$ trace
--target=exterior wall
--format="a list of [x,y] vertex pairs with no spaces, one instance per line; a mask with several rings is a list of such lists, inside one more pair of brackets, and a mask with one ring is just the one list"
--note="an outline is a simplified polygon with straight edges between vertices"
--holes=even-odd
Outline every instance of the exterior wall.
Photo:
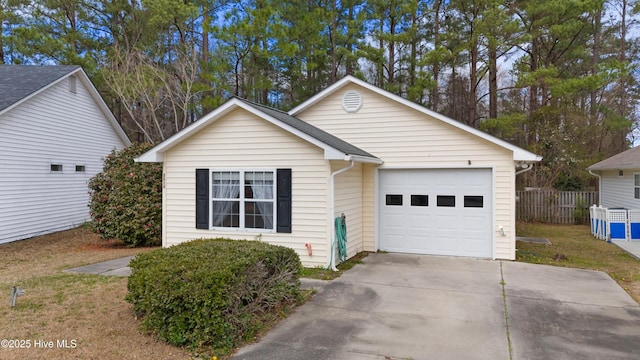
[[[325,160],[323,150],[296,137],[242,109],[238,109],[231,112],[165,153],[164,163],[163,220],[163,246],[169,246],[194,239],[222,237],[237,239],[260,240],[292,248],[298,253],[303,264],[310,267],[326,266],[331,227],[329,222],[329,181],[330,171],[329,162]],[[216,231],[195,229],[195,172],[196,168],[248,169],[267,169],[292,168],[292,234],[258,231]],[[313,254],[309,257],[306,243],[311,244]]]
[[[75,94],[69,91],[69,82],[64,80],[0,116],[0,243],[8,242],[76,227],[90,219],[87,205],[89,200],[87,184],[90,178],[102,170],[103,158],[115,148],[121,148],[125,146],[82,82],[78,78]],[[63,164],[63,171],[51,173],[50,164]],[[85,172],[75,172],[75,165],[85,165]]]
[[[384,163],[381,168],[446,168],[489,167],[494,169],[495,186],[494,191],[495,207],[495,257],[502,259],[515,259],[515,172],[512,152],[499,146],[416,111],[357,85],[350,84],[328,96],[296,116],[382,159]],[[363,201],[366,205],[363,215],[363,223],[370,224],[375,222],[375,207],[370,206],[374,201],[375,191],[371,191],[371,170],[367,170],[363,183],[366,197]],[[342,109],[342,95],[349,90],[356,90],[362,95],[363,105],[357,113],[348,113]],[[367,232],[367,238],[363,239],[366,248],[371,249],[370,245],[374,241]],[[498,236],[498,226],[503,226],[507,236]]]
[[634,173],[640,173],[640,169],[627,169],[623,171],[623,176],[620,177],[617,170],[601,172],[600,193],[601,205],[608,208],[615,207],[621,207],[629,209],[640,209],[640,199],[634,199]]
[[377,165],[369,164],[364,164],[362,174],[362,187],[363,191],[362,195],[363,217],[363,250],[372,252],[377,250],[375,241],[376,227],[376,216],[375,212],[376,206],[375,200],[376,196],[376,171]]
[[[335,179],[335,203],[334,214],[332,221],[337,217],[344,213],[346,217],[347,229],[347,253],[349,258],[364,250],[363,249],[363,229],[362,214],[363,210],[362,199],[362,165],[356,162],[353,168],[336,176]],[[349,165],[349,162],[331,161],[331,171],[335,172]]]

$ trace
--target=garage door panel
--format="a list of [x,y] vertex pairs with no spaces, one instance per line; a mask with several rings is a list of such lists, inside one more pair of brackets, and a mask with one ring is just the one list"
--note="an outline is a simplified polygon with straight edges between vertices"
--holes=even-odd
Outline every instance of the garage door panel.
[[423,170],[380,170],[380,196],[383,200],[388,194],[402,195],[402,205],[389,206],[384,199],[380,209],[380,249],[388,251],[443,255],[492,257],[492,228],[491,224],[492,214],[492,176],[491,169],[425,169]]

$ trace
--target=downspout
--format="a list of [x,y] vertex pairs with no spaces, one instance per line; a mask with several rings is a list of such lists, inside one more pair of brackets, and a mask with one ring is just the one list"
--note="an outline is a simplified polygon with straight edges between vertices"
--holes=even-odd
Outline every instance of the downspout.
[[335,254],[336,235],[335,222],[333,218],[335,215],[335,177],[340,174],[349,170],[354,167],[355,162],[349,157],[345,160],[350,160],[350,164],[346,167],[338,170],[332,173],[330,177],[330,209],[332,229],[332,233],[330,247],[330,257],[326,268],[329,269],[329,268],[333,271],[338,271],[335,265],[334,252]]
[[598,179],[598,205],[602,205],[601,198],[602,191],[601,186],[601,176],[598,174],[592,172],[592,170],[588,170],[588,172],[592,175],[597,177]]
[[526,163],[521,163],[521,166],[523,166],[523,169],[520,170],[515,173],[516,176],[522,173],[532,170],[533,168],[532,164]]

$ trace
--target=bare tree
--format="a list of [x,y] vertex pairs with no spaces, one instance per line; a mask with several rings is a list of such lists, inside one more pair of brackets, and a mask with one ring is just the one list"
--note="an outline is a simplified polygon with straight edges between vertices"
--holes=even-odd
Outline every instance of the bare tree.
[[144,52],[137,50],[124,51],[116,49],[111,62],[104,72],[106,83],[109,89],[120,103],[126,115],[122,122],[126,129],[132,132],[141,134],[145,141],[155,143],[162,141],[173,134],[181,130],[194,120],[191,109],[198,95],[194,88],[198,79],[198,62],[196,53],[185,51],[175,51],[176,56],[170,65],[159,64],[152,61]]

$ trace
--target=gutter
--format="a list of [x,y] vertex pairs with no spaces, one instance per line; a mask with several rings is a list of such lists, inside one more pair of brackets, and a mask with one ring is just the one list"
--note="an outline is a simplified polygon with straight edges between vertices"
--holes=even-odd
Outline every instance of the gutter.
[[332,173],[330,177],[330,211],[331,217],[332,231],[331,240],[329,248],[329,253],[330,257],[326,267],[328,270],[329,268],[333,271],[339,271],[335,266],[335,261],[334,257],[336,240],[336,233],[334,217],[335,215],[335,178],[336,176],[353,168],[356,162],[352,159],[349,159],[351,163],[347,166]]

